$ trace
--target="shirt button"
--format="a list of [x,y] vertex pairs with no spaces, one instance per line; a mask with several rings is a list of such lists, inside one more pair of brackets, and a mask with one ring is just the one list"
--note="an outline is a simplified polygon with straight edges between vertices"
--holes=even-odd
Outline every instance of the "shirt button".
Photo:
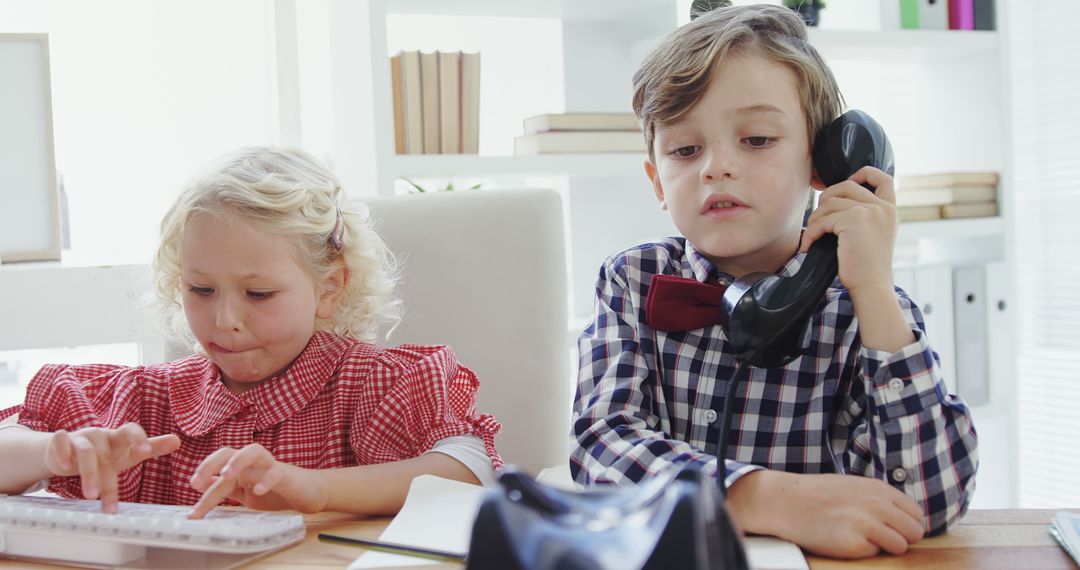
[[901,391],[904,387],[904,382],[899,378],[893,378],[889,381],[888,386],[893,391],[897,392]]
[[716,421],[718,415],[715,410],[710,409],[705,412],[705,419],[707,423],[711,424]]
[[890,477],[893,483],[899,484],[904,482],[908,479],[908,474],[906,470],[901,467],[897,467],[891,471]]

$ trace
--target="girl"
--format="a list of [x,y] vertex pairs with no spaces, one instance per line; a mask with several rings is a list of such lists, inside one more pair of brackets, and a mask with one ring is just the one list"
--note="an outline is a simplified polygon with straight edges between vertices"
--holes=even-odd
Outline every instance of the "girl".
[[475,414],[477,376],[457,362],[450,347],[407,346],[385,349],[370,344],[379,323],[397,318],[392,257],[363,214],[342,208],[340,183],[327,169],[304,151],[276,148],[246,148],[220,158],[188,184],[163,221],[161,242],[154,265],[160,315],[174,337],[196,341],[197,355],[160,365],[129,367],[106,365],[47,365],[31,380],[15,426],[0,431],[0,454],[8,464],[0,473],[0,493],[20,493],[39,484],[65,497],[101,498],[103,511],[115,513],[118,501],[195,505],[191,516],[198,519],[225,498],[258,509],[292,509],[307,513],[328,510],[362,514],[393,513],[400,509],[412,477],[426,473],[476,483],[489,480],[502,462],[492,443],[501,426],[490,416]]

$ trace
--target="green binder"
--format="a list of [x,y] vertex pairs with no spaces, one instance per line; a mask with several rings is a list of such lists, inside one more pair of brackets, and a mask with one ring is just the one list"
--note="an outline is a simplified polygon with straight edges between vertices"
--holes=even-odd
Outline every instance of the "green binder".
[[900,2],[900,16],[902,29],[919,29],[919,13],[918,4],[919,0],[895,0]]

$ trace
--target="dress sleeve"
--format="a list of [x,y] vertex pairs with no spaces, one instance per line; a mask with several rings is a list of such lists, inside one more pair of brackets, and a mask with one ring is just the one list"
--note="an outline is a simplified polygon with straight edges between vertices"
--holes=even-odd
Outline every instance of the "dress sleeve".
[[[30,380],[25,400],[19,411],[19,423],[37,431],[50,432],[61,430],[73,431],[87,427],[116,428],[128,422],[137,422],[139,418],[140,393],[138,377],[139,368],[110,365],[46,365]],[[81,481],[78,476],[51,478],[48,490],[65,497],[82,498]],[[119,496],[121,501],[132,501],[136,495],[142,467],[137,466],[120,473]]]
[[438,441],[451,436],[474,435],[481,439],[494,468],[502,468],[503,462],[494,445],[494,437],[502,427],[491,415],[477,413],[475,408],[479,381],[473,372],[459,363],[449,346],[406,346],[380,351],[364,385],[359,408],[349,436],[352,449],[360,465],[404,460],[416,457],[433,448]]

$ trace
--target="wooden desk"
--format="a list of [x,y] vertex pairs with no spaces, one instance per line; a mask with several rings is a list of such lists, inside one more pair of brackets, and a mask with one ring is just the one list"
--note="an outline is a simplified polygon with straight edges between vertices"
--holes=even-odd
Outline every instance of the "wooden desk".
[[[914,546],[908,554],[898,557],[885,555],[856,561],[845,561],[807,556],[812,570],[890,569],[1009,569],[1053,569],[1076,570],[1077,566],[1048,533],[1048,524],[1055,510],[974,510],[945,535],[924,540]],[[324,520],[312,520],[309,524],[308,538],[302,544],[269,557],[248,567],[263,570],[284,570],[288,568],[345,568],[362,550],[357,548],[321,543],[317,540],[317,532],[327,532],[360,538],[376,539],[388,519],[357,520],[339,516],[324,515]],[[449,569],[463,566],[449,563],[435,566],[421,566],[426,569]]]
[[[1054,510],[977,510],[971,512],[946,535],[921,541],[906,555],[899,557],[885,555],[856,561],[844,561],[808,556],[812,570],[895,569],[1003,569],[1076,570],[1077,566],[1050,535],[1047,529]],[[244,568],[255,570],[274,570],[299,569],[320,570],[329,568],[344,569],[364,550],[358,548],[319,542],[316,535],[321,531],[360,538],[376,539],[388,523],[388,518],[362,519],[347,515],[322,514],[309,517],[307,537],[302,543],[271,555]],[[460,569],[460,564],[442,564],[412,567],[427,570]],[[25,563],[0,560],[0,568],[26,567]],[[49,568],[43,565],[33,565],[34,568]]]

